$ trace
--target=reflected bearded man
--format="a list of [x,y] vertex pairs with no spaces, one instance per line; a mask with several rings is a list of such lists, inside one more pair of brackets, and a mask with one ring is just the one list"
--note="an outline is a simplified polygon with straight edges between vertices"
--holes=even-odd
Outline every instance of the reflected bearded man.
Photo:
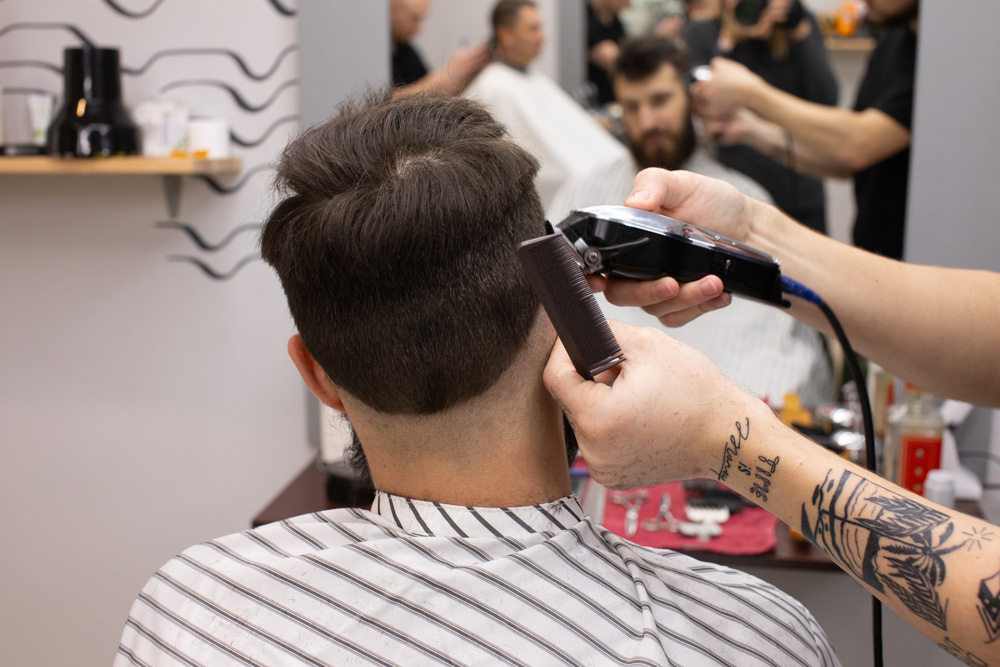
[[[721,164],[699,143],[693,122],[691,99],[685,84],[688,67],[688,53],[679,42],[665,37],[649,36],[623,41],[612,79],[616,97],[622,109],[626,140],[639,168],[683,169],[729,182],[750,197],[773,204],[771,197],[762,186],[745,175]],[[783,406],[788,394],[796,394],[803,405],[821,405],[834,400],[831,364],[819,334],[777,309],[743,299],[734,299],[729,307],[721,310],[713,317],[700,319],[670,331],[670,335],[703,352],[734,380],[777,408]],[[609,318],[645,326],[660,324],[638,309],[612,306],[602,299],[602,306]],[[621,191],[612,200],[625,200],[629,191]]]

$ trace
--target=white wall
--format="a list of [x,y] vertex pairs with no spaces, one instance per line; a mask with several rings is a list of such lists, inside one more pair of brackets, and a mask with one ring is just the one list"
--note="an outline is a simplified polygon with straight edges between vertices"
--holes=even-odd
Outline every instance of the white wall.
[[[1000,47],[992,29],[1000,20],[1000,4],[978,0],[925,0],[922,4],[913,146],[905,255],[912,262],[1000,271],[1000,190],[996,189],[997,157],[1000,152],[1000,134],[997,130],[996,111],[1000,106],[1000,87],[996,86]],[[983,408],[972,419],[983,427],[971,429],[959,449],[984,450],[991,446],[994,453],[1000,455],[1000,411],[993,410],[992,417]],[[990,481],[1000,480],[1000,465],[970,458],[969,466],[984,471]],[[995,365],[1000,378],[1000,362],[988,360]],[[941,341],[945,346],[957,341]]]
[[[106,665],[111,663],[130,604],[148,576],[174,554],[193,543],[246,528],[250,520],[309,459],[302,385],[285,353],[285,341],[293,329],[277,279],[258,259],[225,281],[211,280],[190,263],[167,261],[170,255],[192,256],[225,273],[255,251],[255,233],[242,233],[216,254],[198,250],[182,232],[153,227],[167,217],[160,179],[146,176],[0,176],[0,576],[0,663],[7,665]],[[135,67],[159,50],[181,46],[228,48],[242,54],[253,71],[266,72],[282,49],[296,42],[295,19],[280,16],[268,0],[166,0],[146,18],[126,18],[103,0],[5,0],[0,7],[0,28],[19,22],[74,23],[100,45],[121,47],[123,63]],[[144,74],[122,78],[128,103],[135,103],[173,80],[216,78],[230,83],[253,104],[263,103],[280,84],[298,76],[294,53],[265,81],[251,81],[225,56],[190,55],[161,59]],[[259,173],[234,195],[219,196],[198,180],[185,181],[180,218],[215,244],[241,224],[260,222],[267,208],[267,173]],[[258,139],[273,121],[298,112],[296,87],[281,92],[270,107],[258,113],[241,112],[224,90],[192,85],[171,93],[198,113],[227,116],[239,136]],[[76,42],[65,29],[17,30],[0,37],[0,61],[35,60],[61,65],[63,48]],[[41,67],[0,67],[0,86],[61,90],[61,77]],[[247,168],[268,163],[297,127],[283,123],[260,147],[237,150]],[[136,12],[152,5],[144,0],[120,0],[117,5]]]
[[332,114],[337,106],[348,94],[385,86],[390,82],[390,35],[387,3],[368,0],[299,0],[299,30],[302,125],[307,127],[324,120]]

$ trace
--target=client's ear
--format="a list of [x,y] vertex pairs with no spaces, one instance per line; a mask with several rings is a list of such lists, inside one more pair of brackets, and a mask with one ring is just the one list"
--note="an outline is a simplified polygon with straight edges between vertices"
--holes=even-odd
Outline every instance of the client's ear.
[[323,369],[307,350],[299,334],[295,334],[289,340],[287,348],[288,352],[305,383],[313,394],[326,405],[340,412],[345,412],[344,406],[337,389]]

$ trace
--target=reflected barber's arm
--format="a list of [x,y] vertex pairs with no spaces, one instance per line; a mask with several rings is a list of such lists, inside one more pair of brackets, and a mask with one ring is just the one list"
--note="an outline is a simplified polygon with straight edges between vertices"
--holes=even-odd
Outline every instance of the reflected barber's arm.
[[772,86],[741,64],[724,58],[714,58],[711,63],[712,74],[710,79],[697,82],[692,88],[696,111],[705,118],[730,118],[739,108],[744,107],[791,134],[795,141],[816,154],[816,165],[830,164],[830,175],[861,171],[905,149],[910,145],[911,133],[906,127],[881,110],[873,108],[857,111],[807,101]]
[[768,407],[726,378],[706,357],[659,331],[611,323],[625,356],[612,385],[580,379],[561,344],[557,342],[545,371],[545,384],[571,420],[582,452],[595,479],[611,488],[624,489],[705,476],[720,480],[804,534],[845,571],[943,649],[970,664],[991,664],[1000,660],[1000,594],[1000,529],[980,520],[934,505],[831,453],[783,425]]
[[461,47],[448,59],[440,69],[432,71],[414,83],[396,88],[392,94],[399,96],[430,91],[437,91],[455,94],[459,93],[490,63],[492,56],[487,44],[481,44],[474,47]]
[[740,107],[731,116],[711,118],[706,116],[702,119],[705,132],[712,142],[723,146],[739,144],[748,146],[798,172],[816,178],[832,177],[845,179],[851,177],[853,173],[846,165],[795,140],[793,136],[775,123],[767,121],[745,107]]

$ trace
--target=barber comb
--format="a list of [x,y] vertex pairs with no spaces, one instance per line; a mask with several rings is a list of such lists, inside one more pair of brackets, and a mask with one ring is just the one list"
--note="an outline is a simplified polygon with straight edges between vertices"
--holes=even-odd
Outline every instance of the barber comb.
[[578,373],[587,380],[593,380],[595,376],[623,361],[625,357],[587,282],[575,253],[566,238],[560,232],[519,243],[516,253],[531,283]]

